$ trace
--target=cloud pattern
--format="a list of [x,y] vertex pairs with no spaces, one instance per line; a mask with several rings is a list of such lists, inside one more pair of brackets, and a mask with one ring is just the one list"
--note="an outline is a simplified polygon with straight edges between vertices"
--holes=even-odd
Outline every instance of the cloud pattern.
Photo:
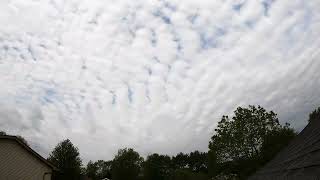
[[172,1],[158,0],[142,1],[118,0],[120,1],[76,0],[65,1],[61,0],[2,0],[0,4],[0,82],[3,86],[0,90],[0,128],[12,133],[21,134],[31,141],[31,145],[46,156],[59,140],[70,138],[79,148],[82,156],[85,160],[110,159],[120,147],[133,147],[144,155],[154,152],[172,154],[182,151],[186,152],[197,149],[206,150],[208,142],[214,128],[223,114],[230,114],[238,106],[245,106],[249,104],[259,104],[278,113],[282,122],[289,121],[295,128],[300,129],[305,125],[308,113],[320,104],[319,90],[320,86],[320,1],[286,0],[200,0]]

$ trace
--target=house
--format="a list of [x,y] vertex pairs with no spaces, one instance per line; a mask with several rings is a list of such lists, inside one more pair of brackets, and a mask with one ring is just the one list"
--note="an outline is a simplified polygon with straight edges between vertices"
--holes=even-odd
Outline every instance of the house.
[[40,155],[32,149],[26,144],[16,136],[9,136],[5,135],[0,137],[0,179],[3,180],[51,180],[52,173],[57,170],[56,168]]
[[248,179],[251,180],[313,180],[320,179],[320,113],[319,116],[309,121],[309,123],[289,145],[283,150],[272,160],[264,167]]

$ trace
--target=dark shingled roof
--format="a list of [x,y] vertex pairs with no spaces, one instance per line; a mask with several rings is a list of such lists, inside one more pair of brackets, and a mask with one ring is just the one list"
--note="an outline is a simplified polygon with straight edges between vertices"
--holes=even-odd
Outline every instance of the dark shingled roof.
[[316,118],[309,122],[309,123],[301,132],[286,148],[276,155],[276,157],[272,160],[264,167],[255,174],[248,179],[251,180],[285,180],[320,180],[320,118]]

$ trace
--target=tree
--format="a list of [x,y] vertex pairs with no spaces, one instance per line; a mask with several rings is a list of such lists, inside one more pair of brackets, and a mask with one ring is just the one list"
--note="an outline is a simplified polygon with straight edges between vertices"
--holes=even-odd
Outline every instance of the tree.
[[81,170],[82,161],[77,147],[74,146],[69,139],[68,139],[59,143],[54,149],[51,153],[48,159],[51,163],[55,165],[61,172],[61,174],[58,179],[65,179],[72,180],[79,179]]
[[98,168],[97,163],[92,163],[94,162],[90,161],[88,163],[85,171],[87,176],[94,180],[95,180],[99,179],[97,178],[97,174]]
[[206,174],[202,173],[196,173],[189,171],[191,170],[185,169],[178,169],[177,171],[176,169],[174,176],[174,180],[208,180],[208,176]]
[[25,144],[29,146],[29,145],[26,139],[19,135],[16,136],[16,137]]
[[6,132],[2,131],[0,131],[0,136],[5,136],[6,134]]
[[318,107],[318,108],[313,111],[313,112],[309,114],[309,122],[313,121],[314,120],[319,120],[320,118],[320,107]]
[[198,172],[207,173],[208,161],[207,157],[207,153],[196,151],[192,152],[191,152],[188,157],[188,165],[189,169],[193,172],[200,173]]
[[120,149],[114,159],[113,159],[111,168],[112,170],[112,180],[137,180],[140,173],[140,171],[143,161],[143,159],[137,152],[130,148],[126,148],[124,149]]
[[188,154],[185,154],[181,152],[180,153],[173,157],[172,158],[172,162],[175,169],[183,169],[187,167],[188,167],[188,161],[189,157]]
[[112,161],[108,161],[98,160],[96,163],[98,168],[97,172],[97,176],[99,179],[108,178],[110,179],[111,177],[111,169]]
[[89,177],[94,180],[99,179],[99,180],[105,178],[111,178],[111,161],[107,161],[99,160],[95,162],[89,161],[85,169],[85,174]]
[[219,168],[218,166],[216,152],[211,150],[209,150],[207,154],[207,158],[208,164],[207,169],[208,167],[208,176],[211,178],[217,175],[218,173],[216,172],[219,172],[218,168]]
[[171,159],[170,157],[166,155],[152,154],[153,155],[149,155],[146,160],[143,164],[143,169],[144,179],[147,180],[167,180],[172,176],[172,172],[173,170],[171,166]]
[[267,134],[264,138],[261,149],[261,161],[262,165],[263,165],[273,158],[279,151],[288,145],[288,144],[297,134],[293,129],[289,127],[289,124],[286,124],[284,127],[276,131],[272,131]]
[[[230,174],[236,174],[238,178],[243,179],[256,170],[262,163],[262,158],[264,162],[270,160],[271,156],[267,156],[263,158],[262,148],[266,148],[266,145],[271,146],[278,143],[287,143],[288,139],[281,141],[274,141],[271,135],[278,134],[280,137],[284,131],[294,131],[287,125],[283,126],[280,124],[276,114],[272,111],[267,111],[260,106],[256,107],[251,105],[247,108],[238,107],[234,112],[235,116],[230,119],[228,116],[223,116],[217,127],[215,130],[216,134],[212,136],[209,146],[210,151],[215,153],[217,162],[226,168],[220,168],[224,171]],[[281,149],[285,145],[281,144],[272,154],[272,156]],[[291,139],[292,135],[287,137]]]

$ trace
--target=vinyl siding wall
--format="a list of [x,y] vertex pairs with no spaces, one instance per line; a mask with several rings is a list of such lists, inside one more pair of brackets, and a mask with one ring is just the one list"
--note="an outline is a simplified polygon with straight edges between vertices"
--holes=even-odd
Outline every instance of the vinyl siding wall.
[[[53,170],[37,158],[35,157],[14,140],[4,139],[0,139],[0,180],[43,180],[44,174],[47,173],[51,173]],[[51,174],[46,174],[44,180],[51,180]]]

